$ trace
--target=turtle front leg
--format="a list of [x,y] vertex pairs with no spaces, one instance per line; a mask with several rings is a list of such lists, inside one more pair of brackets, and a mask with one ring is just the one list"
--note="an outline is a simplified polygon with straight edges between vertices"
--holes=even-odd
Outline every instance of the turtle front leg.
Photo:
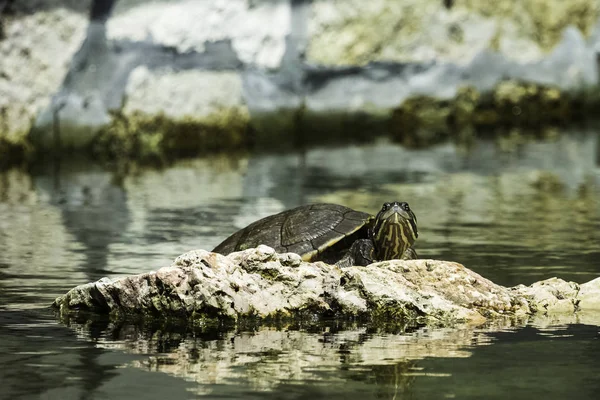
[[[339,261],[335,263],[338,267],[343,268],[354,266],[366,266],[378,261],[374,259],[374,247],[373,242],[369,239],[359,239],[353,243],[348,251]],[[402,255],[401,259],[404,260],[418,259],[417,253],[412,247],[408,247]]]
[[408,247],[403,254],[401,258],[403,260],[418,259],[418,257],[417,253],[412,247]]
[[344,268],[354,266],[365,266],[370,264],[374,262],[373,256],[374,252],[374,248],[372,240],[368,239],[359,239],[354,242],[348,251],[337,263],[335,264],[341,268]]

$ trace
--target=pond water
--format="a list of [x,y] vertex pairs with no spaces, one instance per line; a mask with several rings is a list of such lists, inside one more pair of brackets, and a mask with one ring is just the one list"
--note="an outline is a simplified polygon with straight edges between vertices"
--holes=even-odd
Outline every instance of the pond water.
[[261,217],[301,204],[325,201],[338,203],[375,213],[384,201],[407,201],[418,216],[420,236],[415,246],[421,257],[458,261],[495,282],[512,287],[556,276],[582,283],[600,276],[600,140],[596,131],[570,131],[550,140],[526,142],[507,148],[494,140],[478,139],[468,150],[448,143],[421,150],[409,150],[388,142],[309,149],[294,153],[210,157],[184,161],[164,169],[133,169],[123,178],[87,162],[65,161],[26,172],[17,169],[0,172],[0,399],[97,399],[278,398],[293,399],[312,398],[385,399],[496,398],[597,399],[600,392],[600,314],[543,317],[475,326],[443,328],[413,326],[385,328],[336,321],[308,322],[291,325],[229,329],[193,329],[170,326],[115,325],[106,321],[60,324],[47,305],[74,286],[101,278],[146,272],[169,264],[177,255],[195,248],[211,249],[233,231]]

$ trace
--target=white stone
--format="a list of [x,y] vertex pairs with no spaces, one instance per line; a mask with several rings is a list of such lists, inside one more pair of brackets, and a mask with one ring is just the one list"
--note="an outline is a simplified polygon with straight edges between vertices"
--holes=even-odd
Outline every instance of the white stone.
[[[67,72],[74,54],[80,47],[85,37],[88,20],[87,15],[74,12],[64,8],[57,8],[49,11],[42,11],[13,19],[7,18],[3,19],[5,40],[0,41],[0,122],[6,126],[9,134],[28,132],[35,116],[49,104],[52,96],[59,88]],[[5,127],[0,125],[0,132]]]
[[156,71],[151,71],[145,66],[141,66],[132,71],[126,90],[127,101],[124,110],[126,114],[138,111],[151,115],[162,113],[170,117],[178,118],[186,116],[203,117],[227,109],[244,107],[243,102],[242,84],[240,76],[237,72],[224,71],[220,72],[196,70],[176,71],[169,69],[163,69]]
[[600,278],[597,278],[580,286],[580,291],[578,295],[579,300],[578,307],[584,311],[591,310],[600,311]]
[[277,68],[280,64],[286,47],[286,36],[290,33],[291,19],[291,7],[289,1],[259,2],[251,7],[246,0],[184,0],[171,2],[139,3],[129,6],[127,1],[121,2],[115,11],[115,16],[107,22],[107,38],[134,41],[149,41],[156,44],[174,48],[181,53],[192,51],[204,52],[206,43],[230,39],[233,48],[242,62],[266,68]]

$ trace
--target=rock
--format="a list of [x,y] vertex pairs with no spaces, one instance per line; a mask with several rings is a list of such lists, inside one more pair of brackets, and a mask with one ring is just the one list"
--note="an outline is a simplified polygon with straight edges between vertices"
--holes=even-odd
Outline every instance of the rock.
[[[226,108],[237,108],[245,110],[242,95],[242,84],[240,75],[234,72],[200,71],[186,71],[177,73],[167,69],[159,71],[150,71],[146,66],[141,66],[132,71],[126,90],[127,103],[122,111],[127,115],[138,112],[150,115],[156,115],[162,113],[173,118],[178,118],[191,115],[201,118],[218,112]],[[194,96],[195,93],[203,93],[203,96]]]
[[55,300],[53,305],[65,314],[80,310],[119,315],[142,315],[158,317],[179,317],[197,319],[238,320],[244,318],[290,318],[306,316],[315,317],[357,317],[388,321],[408,320],[444,324],[464,321],[478,323],[494,318],[522,316],[533,313],[569,312],[600,308],[600,279],[581,286],[555,278],[524,287],[508,288],[495,284],[457,263],[433,260],[397,260],[381,262],[365,267],[352,267],[343,269],[320,262],[312,263],[303,262],[296,254],[278,254],[268,246],[254,248],[224,256],[202,250],[191,251],[178,257],[172,265],[153,272],[111,280],[104,278],[97,282],[78,286]]
[[577,297],[579,301],[577,304],[578,308],[584,310],[591,310],[600,311],[600,278],[596,278],[596,279],[581,285],[579,289],[580,289]]
[[290,0],[249,2],[245,0],[219,0],[207,2],[200,2],[189,0],[143,4],[136,1],[127,0],[120,1],[107,25],[109,40],[128,40],[136,42],[152,41],[154,44],[175,49],[179,53],[196,52],[203,53],[209,44],[220,41],[230,41],[235,52],[242,62],[268,68],[279,68],[286,48],[286,38],[290,29]]
[[526,2],[501,1],[493,4],[475,1],[455,2],[447,8],[438,0],[406,0],[402,2],[388,0],[366,3],[359,0],[314,0],[312,4],[309,25],[309,40],[306,57],[312,62],[327,65],[359,65],[375,61],[418,62],[424,63],[434,61],[466,65],[485,50],[493,50],[507,59],[522,63],[529,63],[538,61],[561,41],[562,32],[570,26],[576,26],[586,35],[590,35],[598,19],[600,8],[597,3],[587,0],[576,0],[565,2],[542,0],[530,0]]
[[[17,9],[17,16],[6,17],[1,15],[3,31],[0,37],[0,140],[5,137],[12,142],[22,141],[28,134],[33,120],[50,104],[52,96],[59,90],[71,63],[72,58],[84,40],[88,23],[86,14],[67,7],[58,7],[52,10],[41,7],[37,12],[25,11],[23,15],[18,14],[19,7],[27,7],[27,0],[14,5]],[[85,0],[80,5],[84,8],[92,2]]]
[[552,278],[547,280],[536,282],[531,285],[526,287],[522,285],[514,288],[516,292],[528,299],[530,306],[535,310],[539,312],[572,312],[576,311],[580,300],[578,294],[580,290],[580,286],[573,282],[567,282],[561,279],[556,278]]

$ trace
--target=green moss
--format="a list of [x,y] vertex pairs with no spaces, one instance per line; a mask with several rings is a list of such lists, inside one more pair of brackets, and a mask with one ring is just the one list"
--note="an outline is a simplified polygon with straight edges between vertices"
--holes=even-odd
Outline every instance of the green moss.
[[[111,124],[100,132],[92,144],[92,154],[104,161],[117,161],[117,167],[123,167],[122,173],[129,173],[136,164],[156,163],[161,165],[177,158],[209,153],[251,149],[273,151],[289,148],[298,149],[306,146],[355,142],[368,142],[380,136],[391,136],[397,141],[410,147],[426,146],[452,138],[460,145],[469,145],[478,134],[491,132],[496,136],[501,147],[509,151],[516,148],[530,137],[554,138],[558,135],[556,127],[593,117],[600,104],[600,90],[596,87],[589,87],[577,92],[565,93],[556,88],[509,80],[500,83],[491,92],[483,94],[469,86],[461,88],[453,100],[441,100],[425,96],[416,96],[406,100],[392,111],[365,108],[361,111],[317,113],[302,108],[250,117],[246,110],[228,109],[202,119],[189,117],[176,120],[162,115],[153,115],[115,113]],[[7,136],[0,133],[0,168],[31,160],[32,148],[25,134]]]
[[387,122],[389,118],[389,113],[383,114],[379,113],[381,112],[366,110],[351,112],[338,112],[318,113],[306,111],[299,120],[299,124],[297,128],[298,137],[297,142],[304,145],[330,143],[338,143],[350,140],[358,142],[366,142],[374,139],[375,137],[387,134]]
[[514,137],[514,131],[533,130],[545,137],[555,136],[556,132],[552,127],[584,119],[600,104],[599,88],[587,89],[585,93],[565,93],[554,87],[543,86],[511,80],[500,82],[490,93],[480,94],[474,88],[466,87],[460,90],[453,100],[439,100],[425,96],[417,96],[407,100],[394,110],[390,123],[390,131],[395,139],[408,146],[423,146],[432,144],[451,137],[469,141],[473,136],[473,127],[482,130],[500,128]]
[[369,304],[370,313],[370,319],[377,322],[388,321],[404,321],[409,320],[416,321],[421,315],[417,309],[408,305],[401,304],[395,302],[391,303],[387,303]]
[[424,96],[416,96],[405,101],[401,106],[394,110],[391,118],[390,129],[392,136],[405,145],[412,147],[418,147],[427,144],[439,142],[448,136],[448,123],[451,113],[450,103],[446,101],[440,101],[430,97]]
[[186,323],[190,326],[195,328],[210,329],[221,329],[225,327],[234,327],[236,323],[235,319],[229,316],[223,315],[218,316],[214,315],[209,315],[205,313],[201,312],[197,312],[193,311],[191,315],[187,315],[185,318]]
[[501,123],[518,123],[528,125],[537,125],[542,123],[551,121],[555,122],[566,121],[570,119],[572,112],[571,107],[573,104],[569,95],[562,93],[558,89],[551,87],[544,87],[532,84],[525,84],[513,81],[506,81],[499,84],[491,95],[491,104],[479,103],[479,109],[487,108],[495,110]]
[[[441,3],[437,0],[424,0],[414,1],[414,5],[406,4],[391,0],[378,3],[374,6],[365,7],[360,1],[338,1],[335,6],[338,13],[337,18],[330,19],[321,26],[322,30],[313,34],[307,50],[307,56],[309,60],[328,65],[363,65],[375,60],[390,59],[397,59],[397,54],[389,54],[390,48],[395,52],[399,52],[404,49],[406,38],[411,38],[419,34],[424,28],[422,24],[424,19],[430,12],[430,6],[434,4],[441,7]],[[462,39],[460,35],[450,35],[449,40]]]
[[387,135],[389,112],[378,110],[345,111],[320,113],[309,111],[302,107],[296,110],[284,110],[280,112],[266,113],[252,116],[251,124],[253,128],[250,146],[257,150],[276,151],[288,149],[296,149],[313,145],[321,145],[334,144],[351,141],[356,142],[365,142],[373,140],[375,137]]
[[101,131],[94,142],[92,151],[95,155],[103,159],[125,160],[129,159],[143,161],[162,160],[186,156],[191,156],[219,150],[231,150],[245,147],[248,137],[249,115],[247,111],[238,109],[225,109],[220,112],[212,114],[202,119],[187,117],[180,119],[173,119],[161,114],[153,116],[136,113],[126,116],[120,113],[114,114],[112,123]]

